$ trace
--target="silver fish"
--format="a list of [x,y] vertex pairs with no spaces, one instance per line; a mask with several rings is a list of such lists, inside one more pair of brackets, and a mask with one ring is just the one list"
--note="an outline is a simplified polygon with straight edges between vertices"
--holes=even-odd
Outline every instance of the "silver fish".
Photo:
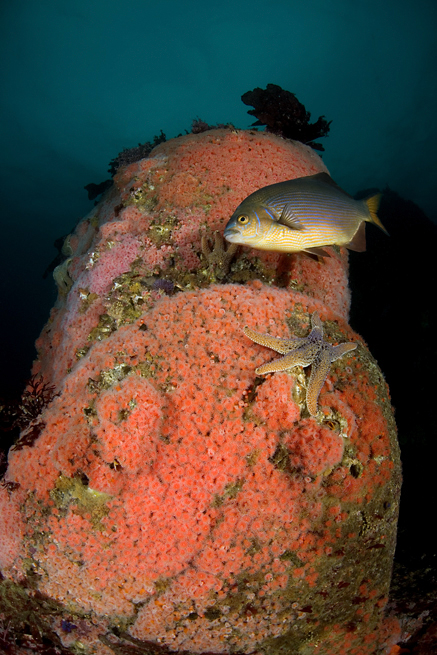
[[362,200],[356,200],[339,187],[327,173],[319,173],[314,175],[282,182],[264,187],[248,196],[236,209],[226,226],[224,236],[228,242],[250,246],[257,249],[292,253],[302,251],[321,256],[329,256],[321,247],[334,245],[343,246],[351,250],[362,251],[366,250],[365,235],[365,222],[371,222],[388,234],[377,215],[381,194],[377,194]]

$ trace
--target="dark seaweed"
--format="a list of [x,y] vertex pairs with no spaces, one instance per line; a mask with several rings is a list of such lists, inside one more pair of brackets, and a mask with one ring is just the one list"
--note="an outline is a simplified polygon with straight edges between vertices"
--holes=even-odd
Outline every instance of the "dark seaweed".
[[[15,439],[15,433],[21,433],[18,439],[12,447],[15,451],[27,446],[31,446],[35,441],[44,427],[44,422],[36,420],[53,399],[55,397],[54,386],[48,384],[44,382],[42,377],[32,376],[27,383],[25,389],[20,398],[14,399],[0,400],[0,432],[10,432]],[[2,478],[6,469],[5,462],[0,453],[0,479]],[[1,450],[4,451],[6,444],[2,443]]]
[[154,148],[161,143],[166,141],[166,136],[161,129],[160,135],[155,135],[151,142],[146,142],[143,144],[138,144],[138,146],[122,150],[110,163],[108,171],[113,177],[119,168],[124,167],[141,160],[147,157]]
[[309,123],[311,115],[299,101],[293,93],[282,89],[279,85],[268,84],[266,89],[256,88],[243,94],[241,98],[244,104],[255,107],[247,112],[258,119],[253,125],[266,125],[266,131],[286,138],[302,142],[319,151],[323,151],[324,147],[319,143],[314,143],[315,139],[328,136],[331,121],[327,121],[323,115],[314,123]]
[[230,123],[225,124],[221,123],[214,125],[210,125],[205,122],[199,118],[192,120],[192,124],[191,133],[196,134],[202,133],[209,130],[218,129],[235,129],[234,125]]
[[93,200],[103,193],[114,184],[112,179],[108,179],[98,184],[94,183],[89,183],[83,188],[87,191],[89,200]]

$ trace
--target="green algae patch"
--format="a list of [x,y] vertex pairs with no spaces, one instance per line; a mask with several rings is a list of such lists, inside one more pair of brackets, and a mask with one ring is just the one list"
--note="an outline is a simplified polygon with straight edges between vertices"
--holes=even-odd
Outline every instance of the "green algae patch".
[[107,503],[113,496],[90,488],[81,478],[77,477],[71,478],[60,474],[54,489],[50,492],[50,496],[58,510],[66,510],[72,504],[76,505],[74,511],[81,516],[90,520],[94,528],[102,530],[104,527],[100,521],[110,512]]

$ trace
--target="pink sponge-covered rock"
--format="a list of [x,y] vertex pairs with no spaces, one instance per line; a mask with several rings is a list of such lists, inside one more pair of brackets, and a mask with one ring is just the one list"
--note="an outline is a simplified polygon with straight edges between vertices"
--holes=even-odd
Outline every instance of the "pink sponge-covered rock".
[[328,426],[319,425],[317,430],[311,418],[307,418],[300,421],[299,427],[295,429],[284,439],[284,443],[289,450],[289,464],[291,467],[298,468],[302,473],[306,472],[308,476],[315,476],[330,472],[342,459],[344,452],[344,439],[337,433]]
[[[36,600],[50,598],[47,626],[68,648],[105,655],[128,648],[197,653],[297,653],[334,655],[353,652],[372,655],[387,642],[387,625],[382,623],[394,548],[400,477],[399,451],[388,393],[382,374],[360,338],[348,326],[347,254],[343,249],[321,263],[302,255],[289,256],[251,251],[230,252],[217,236],[241,199],[263,185],[327,169],[310,148],[266,134],[216,129],[200,135],[188,135],[158,146],[148,158],[117,172],[114,187],[76,229],[68,242],[72,249],[66,269],[72,288],[64,287],[39,340],[34,371],[56,387],[57,395],[10,453],[5,487],[0,489],[0,543],[0,564],[3,576],[16,584],[30,578]],[[318,416],[309,416],[304,402],[308,372],[301,368],[257,378],[255,368],[276,355],[246,338],[243,326],[280,336],[307,335],[314,310],[324,323],[325,339],[333,343],[356,341],[356,351],[334,362],[320,396]]]

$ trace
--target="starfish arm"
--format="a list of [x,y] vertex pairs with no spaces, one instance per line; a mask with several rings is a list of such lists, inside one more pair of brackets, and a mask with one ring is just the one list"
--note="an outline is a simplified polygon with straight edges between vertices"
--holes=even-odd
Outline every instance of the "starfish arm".
[[259,366],[255,371],[257,375],[263,375],[273,372],[285,371],[296,366],[306,367],[312,364],[311,372],[306,394],[307,407],[310,414],[316,416],[318,409],[318,399],[322,388],[330,370],[331,363],[357,347],[357,343],[349,342],[334,346],[323,340],[323,323],[315,310],[311,317],[311,324],[312,328],[309,335],[304,338],[294,338],[286,339],[256,332],[248,327],[244,327],[244,332],[246,336],[256,343],[274,350],[285,356]]
[[263,346],[270,348],[282,354],[284,354],[296,349],[306,341],[305,339],[288,339],[277,337],[267,334],[263,334],[256,332],[245,326],[243,330],[246,336],[256,343]]
[[312,328],[310,333],[306,339],[312,342],[316,341],[321,342],[323,341],[323,324],[316,310],[311,316],[311,324]]
[[353,342],[346,342],[332,347],[331,361],[335,361],[347,353],[357,348],[357,344]]
[[311,319],[312,329],[316,328],[322,330],[322,336],[323,334],[323,325],[317,311],[316,311],[312,313]]
[[272,372],[277,372],[287,370],[297,366],[305,367],[310,365],[314,359],[314,355],[311,351],[309,355],[303,347],[301,349],[289,352],[285,356],[262,365],[255,370],[256,374],[260,375]]
[[317,415],[318,407],[318,399],[322,388],[329,373],[331,362],[331,348],[323,348],[319,353],[317,357],[313,362],[310,378],[307,388],[306,396],[306,400],[309,413],[313,416]]

